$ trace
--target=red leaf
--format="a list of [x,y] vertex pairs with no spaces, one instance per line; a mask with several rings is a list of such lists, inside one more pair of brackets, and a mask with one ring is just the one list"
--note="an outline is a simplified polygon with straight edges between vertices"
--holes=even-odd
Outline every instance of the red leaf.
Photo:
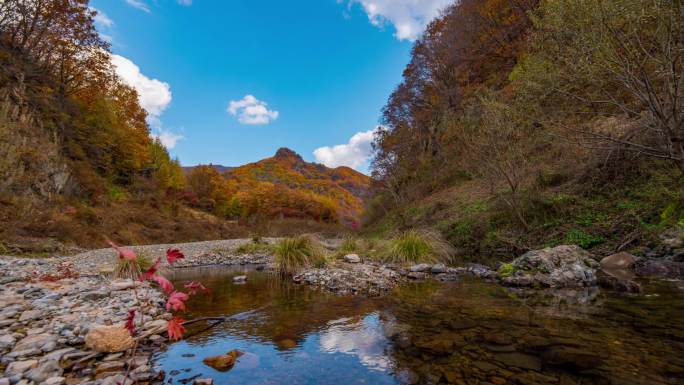
[[152,278],[156,283],[160,285],[161,288],[165,291],[167,295],[172,293],[174,290],[173,284],[165,278],[161,276],[155,274]]
[[166,253],[167,259],[169,263],[169,264],[173,265],[177,260],[185,258],[184,254],[178,249],[168,249]]
[[135,329],[134,320],[136,311],[132,309],[133,310],[129,310],[128,315],[127,321],[125,326],[128,330],[131,335],[132,336],[136,334]]
[[175,317],[168,322],[167,329],[169,338],[173,340],[177,340],[181,339],[186,330],[182,325],[185,321],[179,317]]
[[171,307],[175,311],[179,310],[184,311],[185,309],[185,301],[190,297],[186,293],[174,291],[174,292],[170,294],[166,304],[167,311],[170,311]]
[[112,241],[107,239],[107,243],[112,247],[118,251],[120,260],[121,259],[125,259],[131,261],[133,261],[137,259],[137,254],[136,256],[135,252],[130,249],[118,246]]
[[143,281],[151,279],[154,277],[159,267],[160,261],[161,263],[161,258],[158,258],[154,264],[146,271],[140,276],[140,280]]
[[206,294],[210,294],[210,289],[206,288],[205,286],[198,282],[191,282],[186,284],[185,283],[184,287],[189,290],[189,294],[191,295],[195,295],[198,291],[202,291]]

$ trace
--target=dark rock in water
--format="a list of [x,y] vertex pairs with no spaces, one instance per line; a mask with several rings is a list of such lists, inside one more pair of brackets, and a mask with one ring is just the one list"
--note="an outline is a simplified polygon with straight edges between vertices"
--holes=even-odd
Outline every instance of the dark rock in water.
[[494,354],[494,359],[499,362],[500,362],[509,367],[513,367],[531,370],[540,371],[541,369],[541,361],[538,357],[517,352],[513,353],[498,353]]
[[430,271],[431,271],[432,274],[438,274],[445,273],[447,272],[447,268],[446,265],[439,263],[441,264],[436,264],[432,266]]
[[602,269],[629,269],[633,268],[638,258],[631,254],[624,252],[618,252],[620,253],[613,254],[602,259],[600,262]]
[[498,345],[508,345],[513,343],[513,339],[509,336],[505,334],[501,333],[489,333],[484,335],[484,340],[487,342]]
[[409,278],[415,280],[421,280],[426,278],[427,277],[427,273],[421,272],[411,272],[407,275],[408,277]]
[[222,372],[228,371],[233,368],[237,360],[243,353],[238,350],[233,350],[224,355],[208,357],[203,360],[204,364]]
[[602,364],[603,359],[595,353],[583,350],[579,348],[563,346],[555,346],[544,352],[542,356],[544,364],[574,368],[582,370],[592,369]]
[[684,276],[684,263],[665,260],[648,260],[636,266],[635,272],[640,276],[666,278],[679,278]]
[[643,291],[642,287],[637,282],[633,281],[634,273],[627,270],[611,270],[603,269],[598,275],[598,282],[600,287],[606,289],[613,290],[624,293],[642,293]]

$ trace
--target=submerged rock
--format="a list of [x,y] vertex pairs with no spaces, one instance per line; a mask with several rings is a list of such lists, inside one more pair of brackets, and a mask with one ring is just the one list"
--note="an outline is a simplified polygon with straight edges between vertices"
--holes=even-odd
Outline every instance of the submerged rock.
[[531,251],[517,258],[511,263],[514,273],[510,276],[500,277],[502,283],[511,286],[532,286],[537,285],[549,287],[580,287],[597,285],[596,270],[599,264],[594,260],[591,254],[575,245],[563,245],[552,248]]
[[238,350],[233,350],[224,355],[208,357],[203,360],[204,364],[222,372],[228,371],[233,368],[237,360],[243,353]]
[[243,283],[247,282],[247,276],[245,275],[241,275],[233,277],[233,282],[236,283]]
[[640,276],[666,278],[680,278],[684,276],[684,263],[665,260],[648,260],[636,266],[635,272]]

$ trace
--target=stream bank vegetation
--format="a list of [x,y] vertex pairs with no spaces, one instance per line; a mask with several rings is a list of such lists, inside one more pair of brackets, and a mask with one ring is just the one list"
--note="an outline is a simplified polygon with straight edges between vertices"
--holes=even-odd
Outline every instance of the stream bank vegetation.
[[455,248],[456,262],[503,260],[533,249],[571,243],[601,254],[627,250],[638,253],[641,247],[659,248],[659,232],[684,222],[684,110],[684,6],[681,1],[653,0],[513,0],[464,0],[447,7],[413,46],[411,61],[405,69],[403,82],[392,93],[383,111],[383,129],[378,133],[372,167],[373,193],[367,204],[364,221],[366,235],[380,237],[411,228],[429,228],[439,232]]

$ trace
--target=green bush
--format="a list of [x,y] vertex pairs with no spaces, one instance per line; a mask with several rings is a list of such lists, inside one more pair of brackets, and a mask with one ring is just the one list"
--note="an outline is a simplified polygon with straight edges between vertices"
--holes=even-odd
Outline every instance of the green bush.
[[313,266],[318,267],[322,267],[326,262],[326,258],[324,250],[320,243],[311,237],[307,236],[301,236],[293,238],[285,238],[278,242],[275,247],[275,261],[278,270],[281,274],[288,275],[296,274],[299,271],[304,268]]
[[449,245],[436,235],[429,232],[411,230],[403,233],[393,238],[389,243],[384,259],[390,262],[402,264],[406,264],[426,262],[430,263],[439,261],[443,262],[447,262],[451,255],[451,249]]
[[567,232],[565,239],[567,243],[574,244],[578,245],[584,249],[588,249],[601,244],[605,242],[605,238],[601,235],[597,235],[589,234],[577,229],[574,229]]

